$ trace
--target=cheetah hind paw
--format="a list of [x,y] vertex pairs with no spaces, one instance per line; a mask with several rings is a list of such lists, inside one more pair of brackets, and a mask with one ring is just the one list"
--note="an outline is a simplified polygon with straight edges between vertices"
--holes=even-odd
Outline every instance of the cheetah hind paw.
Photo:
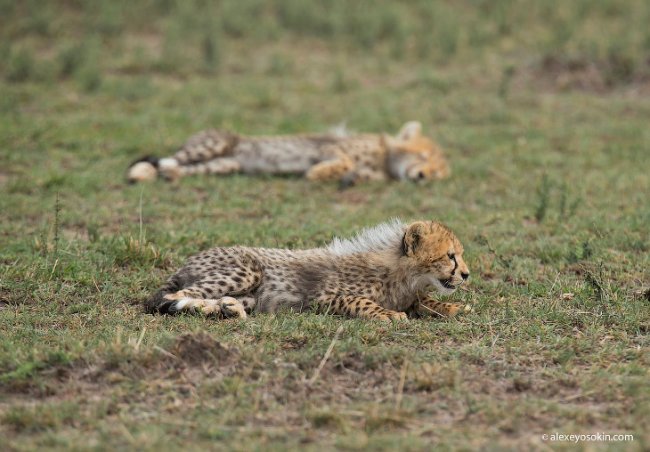
[[224,297],[218,300],[218,304],[221,313],[224,318],[237,318],[246,319],[247,315],[245,311],[245,307],[243,303],[235,298],[231,297]]
[[181,169],[180,165],[176,159],[172,158],[163,158],[158,161],[158,170],[160,175],[165,179],[173,182],[179,179],[181,175]]

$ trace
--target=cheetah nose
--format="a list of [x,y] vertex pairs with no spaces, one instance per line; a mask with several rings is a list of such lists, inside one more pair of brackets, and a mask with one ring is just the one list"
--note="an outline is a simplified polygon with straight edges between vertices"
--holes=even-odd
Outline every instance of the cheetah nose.
[[465,272],[461,272],[461,276],[463,280],[467,280],[469,277],[469,273]]

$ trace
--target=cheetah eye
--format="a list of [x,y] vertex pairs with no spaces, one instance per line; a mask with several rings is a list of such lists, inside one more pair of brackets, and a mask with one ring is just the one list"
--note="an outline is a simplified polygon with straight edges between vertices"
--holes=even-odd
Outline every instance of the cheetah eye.
[[455,253],[448,253],[448,256],[450,260],[455,261],[456,258]]

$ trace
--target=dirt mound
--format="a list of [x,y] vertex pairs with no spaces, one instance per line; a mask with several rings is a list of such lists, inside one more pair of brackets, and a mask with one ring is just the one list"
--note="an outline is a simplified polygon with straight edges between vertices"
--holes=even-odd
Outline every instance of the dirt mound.
[[574,89],[597,92],[604,92],[612,87],[614,80],[608,77],[606,69],[603,65],[593,61],[574,59],[563,59],[551,57],[543,58],[543,60],[535,73],[540,77],[545,78],[557,88],[561,90],[566,89]]
[[186,333],[179,336],[170,350],[171,353],[189,365],[198,365],[204,362],[214,362],[222,365],[228,363],[238,356],[238,350],[224,345],[213,338],[206,332],[198,332],[196,333]]
[[518,68],[515,72],[515,85],[533,86],[552,91],[561,91],[574,90],[598,93],[605,93],[618,88],[632,88],[636,90],[645,90],[650,83],[650,60],[641,62],[613,54],[606,58],[597,59],[584,57],[567,57],[547,56],[537,63]]

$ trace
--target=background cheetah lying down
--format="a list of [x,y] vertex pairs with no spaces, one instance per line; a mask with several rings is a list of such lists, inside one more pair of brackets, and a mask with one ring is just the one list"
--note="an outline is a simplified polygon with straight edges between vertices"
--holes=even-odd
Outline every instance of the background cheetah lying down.
[[312,181],[338,180],[346,185],[365,180],[384,180],[388,179],[409,180],[440,179],[449,176],[449,168],[443,153],[433,141],[421,134],[421,123],[413,121],[405,124],[396,136],[373,134],[349,135],[332,133],[317,135],[246,137],[215,130],[203,131],[191,137],[179,151],[169,158],[146,157],[132,164],[127,175],[130,182],[136,182],[155,179],[158,175],[170,180],[175,180],[183,176],[198,174],[258,173],[303,175]]
[[313,306],[319,311],[371,319],[390,320],[406,319],[407,313],[453,315],[461,309],[461,305],[439,302],[426,295],[433,288],[444,294],[453,293],[470,275],[463,258],[463,247],[452,231],[440,223],[419,221],[406,225],[399,221],[392,221],[364,231],[351,240],[335,239],[328,247],[306,250],[292,250],[238,247],[209,249],[190,258],[146,304],[147,312],[174,313],[185,311],[195,311],[220,317],[244,317],[253,311],[273,312],[283,308],[301,311]]

